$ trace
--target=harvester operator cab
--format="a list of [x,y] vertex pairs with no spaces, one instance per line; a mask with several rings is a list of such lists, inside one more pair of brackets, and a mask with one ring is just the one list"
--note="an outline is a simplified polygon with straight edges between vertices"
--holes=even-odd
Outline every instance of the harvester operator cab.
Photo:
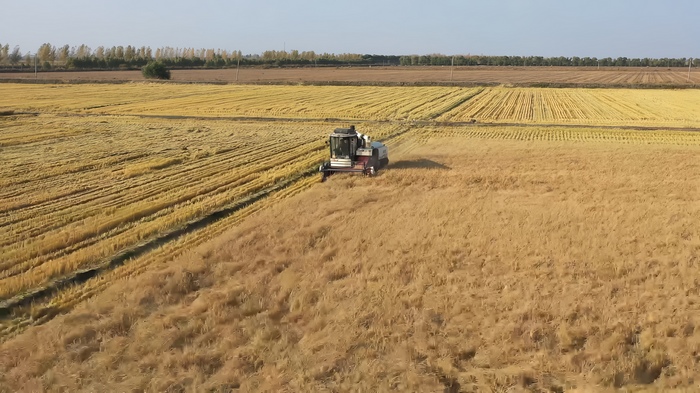
[[350,126],[350,128],[337,128],[330,136],[330,151],[332,159],[343,159],[350,160],[354,159],[357,149],[363,146],[358,146],[363,139],[359,138],[354,126]]
[[338,159],[348,159],[352,158],[356,149],[356,138],[350,138],[346,136],[332,135],[330,138],[331,158]]

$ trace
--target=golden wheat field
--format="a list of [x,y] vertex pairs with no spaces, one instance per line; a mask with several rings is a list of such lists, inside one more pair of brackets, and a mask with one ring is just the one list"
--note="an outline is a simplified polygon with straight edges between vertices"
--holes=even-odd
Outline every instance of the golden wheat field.
[[[700,253],[700,141],[696,90],[543,89],[496,87],[238,86],[135,84],[120,85],[0,85],[0,221],[0,391],[55,391],[576,391],[700,389],[700,285],[696,274]],[[392,164],[375,178],[334,176],[324,184],[312,173],[327,155],[325,139],[333,128],[352,124],[389,146]]]
[[283,118],[301,120],[432,120],[452,122],[551,124],[657,127],[700,127],[700,114],[697,109],[700,93],[697,89],[675,90],[549,88],[469,87],[289,86],[229,85],[173,85],[132,83],[124,85],[53,85],[9,84],[2,86],[3,95],[0,99],[0,106],[18,111],[61,114],[168,116],[219,118]]

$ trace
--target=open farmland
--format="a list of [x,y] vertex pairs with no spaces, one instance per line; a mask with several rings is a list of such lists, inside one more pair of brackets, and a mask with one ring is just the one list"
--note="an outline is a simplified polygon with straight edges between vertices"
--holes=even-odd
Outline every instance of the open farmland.
[[367,86],[350,87],[334,86],[258,86],[167,85],[155,84],[101,85],[4,85],[0,86],[5,94],[0,99],[0,108],[7,107],[20,111],[37,111],[43,113],[62,113],[132,115],[175,117],[236,118],[246,117],[259,118],[284,118],[306,120],[323,120],[327,118],[357,120],[386,120],[431,119],[468,100],[477,93],[482,92],[482,88],[402,87],[384,87],[380,88]]
[[[696,275],[700,242],[697,231],[700,146],[661,145],[643,139],[643,132],[634,139],[563,141],[523,140],[514,129],[474,138],[470,128],[457,129],[452,137],[439,137],[439,129],[419,128],[417,134],[432,136],[417,144],[409,131],[395,141],[391,168],[375,179],[338,176],[261,211],[215,241],[188,252],[163,269],[155,269],[127,281],[116,281],[101,294],[73,310],[0,346],[0,384],[11,390],[173,390],[308,391],[365,389],[375,391],[599,391],[619,386],[635,391],[645,388],[695,387],[699,372],[696,354],[700,351],[700,297]],[[669,132],[668,141],[685,139]]]
[[[694,68],[689,77],[687,68],[610,67],[595,68],[591,67],[504,67],[484,66],[456,67],[451,71],[449,66],[425,67],[412,66],[408,67],[350,67],[286,68],[243,68],[238,72],[234,69],[202,70],[172,70],[172,80],[176,82],[255,83],[360,83],[393,84],[401,83],[510,84],[526,85],[535,84],[559,84],[609,86],[697,86],[700,82],[700,73]],[[141,71],[72,71],[70,72],[39,72],[36,78],[40,80],[73,81],[144,81]],[[0,73],[0,80],[20,79],[27,80],[35,79],[34,72],[26,73]]]
[[32,85],[15,84],[0,86],[5,94],[0,99],[0,106],[24,112],[95,115],[133,115],[150,117],[177,118],[195,117],[232,120],[237,118],[264,119],[383,121],[399,120],[494,123],[583,125],[666,128],[687,128],[700,127],[700,114],[696,106],[700,99],[700,90],[562,89],[490,87],[390,87],[356,86],[261,86],[249,85],[235,86],[139,84],[115,85]]
[[616,126],[692,127],[700,125],[700,113],[697,109],[700,101],[700,90],[686,90],[682,91],[662,90],[651,93],[643,90],[607,89],[603,90],[587,89],[576,89],[510,88],[496,87],[487,89],[467,102],[443,114],[436,120],[455,121],[467,121],[471,119],[488,122],[571,124],[582,124]]
[[[0,299],[17,301],[57,279],[124,259],[123,253],[150,244],[157,244],[160,238],[221,210],[243,204],[258,193],[267,192],[314,169],[325,156],[323,137],[328,133],[326,124],[267,124],[152,120],[67,117],[43,115],[4,120],[3,136],[0,141],[3,150],[1,175],[2,187],[0,210],[3,214],[0,230]],[[396,131],[396,126],[375,127],[379,138]]]
[[[700,120],[694,105],[700,97],[696,90],[539,89],[494,87],[218,86],[159,84],[94,85],[0,85],[0,112],[16,114],[0,117],[0,235],[0,391],[59,389],[92,391],[123,390],[232,389],[274,391],[345,390],[361,386],[368,390],[455,391],[629,387],[693,387],[699,377],[697,355],[700,351],[699,285],[692,274],[700,254],[700,166]],[[324,141],[329,130],[350,123],[390,146],[390,169],[371,179],[336,176],[323,185],[310,175],[327,154]]]

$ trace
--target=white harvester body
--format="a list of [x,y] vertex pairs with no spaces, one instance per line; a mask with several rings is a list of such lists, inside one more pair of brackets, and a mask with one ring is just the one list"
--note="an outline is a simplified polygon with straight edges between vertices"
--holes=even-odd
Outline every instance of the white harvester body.
[[380,169],[386,167],[389,163],[387,146],[380,142],[372,141],[369,136],[360,133],[356,131],[354,125],[349,128],[338,128],[329,136],[330,160],[322,164],[318,169],[322,174],[322,180],[324,180],[333,173],[342,172],[361,173],[365,175],[372,176],[376,174]]

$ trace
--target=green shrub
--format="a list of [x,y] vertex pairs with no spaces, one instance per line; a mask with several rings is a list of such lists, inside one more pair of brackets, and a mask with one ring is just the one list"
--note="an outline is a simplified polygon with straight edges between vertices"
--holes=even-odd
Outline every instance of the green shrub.
[[171,76],[170,72],[163,63],[159,62],[150,62],[142,68],[142,73],[145,78],[150,79],[163,79],[170,80]]

